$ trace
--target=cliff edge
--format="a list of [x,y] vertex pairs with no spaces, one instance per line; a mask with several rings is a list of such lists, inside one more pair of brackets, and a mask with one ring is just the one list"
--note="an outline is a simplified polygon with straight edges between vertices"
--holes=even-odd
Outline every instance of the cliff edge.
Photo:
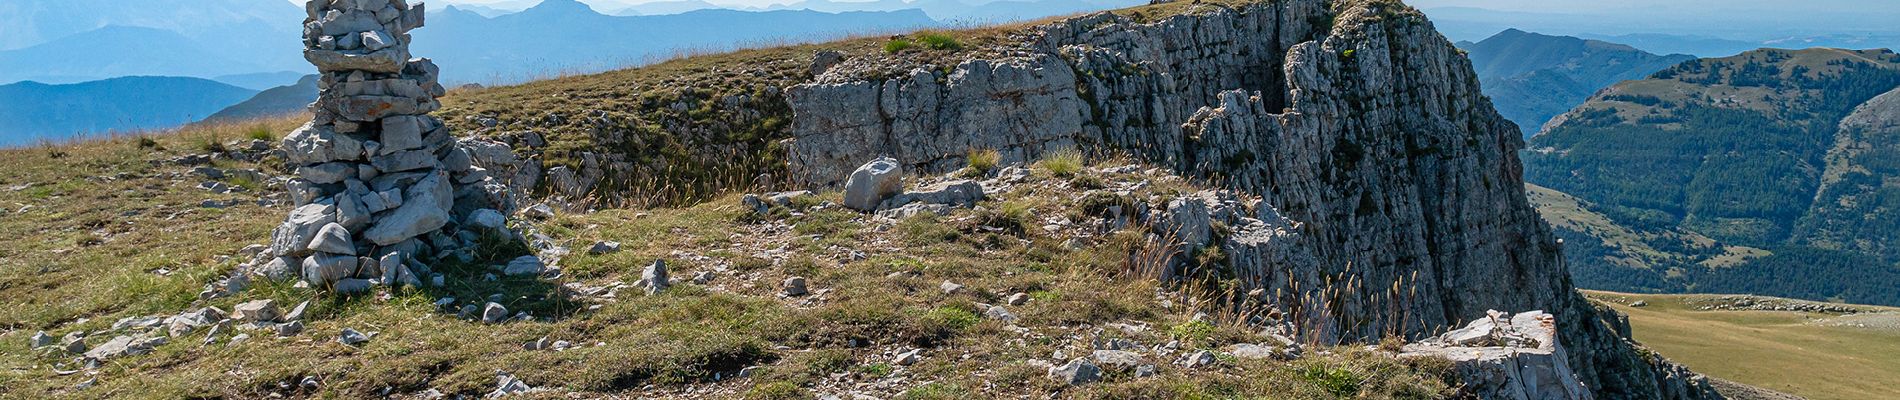
[[[1637,349],[1621,316],[1591,304],[1576,292],[1560,259],[1561,247],[1527,202],[1517,152],[1523,145],[1518,127],[1498,115],[1481,91],[1468,58],[1442,37],[1422,14],[1396,1],[1289,1],[1191,5],[1191,11],[1153,21],[1105,12],[1038,27],[1021,47],[1000,49],[951,65],[913,65],[873,56],[823,63],[812,82],[792,86],[785,95],[792,112],[789,179],[813,187],[836,187],[858,165],[882,154],[895,158],[909,171],[942,173],[964,166],[973,149],[997,150],[1006,162],[1033,160],[1064,149],[1132,155],[1187,175],[1257,195],[1295,227],[1292,234],[1265,240],[1182,235],[1189,254],[1213,244],[1229,256],[1225,265],[1259,300],[1292,317],[1284,325],[1305,339],[1326,342],[1371,341],[1394,331],[1415,339],[1484,315],[1489,309],[1550,310],[1560,319],[1561,339],[1574,350],[1571,365],[1600,398],[1661,399],[1719,398],[1701,377]],[[1374,288],[1407,287],[1402,297]]]

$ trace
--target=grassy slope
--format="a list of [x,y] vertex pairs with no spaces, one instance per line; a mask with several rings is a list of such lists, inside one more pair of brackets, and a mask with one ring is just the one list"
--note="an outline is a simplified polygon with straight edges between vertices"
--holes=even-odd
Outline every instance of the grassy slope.
[[[603,256],[575,255],[562,262],[566,274],[552,284],[598,287],[634,281],[651,260],[667,259],[678,286],[659,296],[643,296],[629,287],[614,297],[575,295],[532,280],[470,281],[483,271],[448,271],[460,281],[445,289],[388,291],[344,300],[282,284],[264,285],[233,298],[199,301],[194,296],[203,284],[236,266],[217,257],[264,239],[288,208],[242,205],[220,211],[196,207],[205,197],[250,200],[277,188],[262,187],[248,195],[210,196],[186,166],[153,163],[256,132],[282,136],[298,121],[279,120],[154,137],[158,149],[142,147],[133,138],[0,152],[0,204],[10,205],[0,218],[0,279],[0,398],[143,398],[305,396],[357,398],[432,389],[477,396],[493,389],[495,370],[510,371],[530,384],[584,396],[806,398],[860,381],[885,383],[880,397],[963,398],[1057,391],[1040,367],[1026,363],[1062,351],[1075,358],[1095,339],[1124,336],[1150,346],[1178,339],[1191,349],[1262,340],[1237,327],[1188,323],[1191,309],[1162,306],[1153,281],[1124,277],[1133,234],[1113,234],[1074,250],[1061,243],[1075,232],[1046,232],[1037,217],[1077,214],[1079,189],[1039,168],[1033,183],[984,204],[985,211],[962,211],[947,218],[882,222],[834,209],[779,210],[771,220],[746,219],[732,196],[689,208],[619,209],[557,217],[539,229],[579,252],[598,239],[625,242],[625,252]],[[1341,348],[1292,363],[1225,359],[1218,368],[1186,370],[1150,353],[1163,375],[1145,380],[1112,374],[1110,383],[1064,392],[1079,397],[1229,397],[1256,392],[1303,399],[1355,394],[1369,398],[1414,398],[1444,394],[1443,365],[1404,363],[1364,349]],[[111,360],[92,372],[62,377],[54,369],[77,369],[70,355],[26,348],[29,334],[104,330],[121,317],[174,314],[205,305],[224,308],[261,297],[288,302],[316,299],[305,333],[284,339],[256,330],[250,342],[230,344],[228,331],[206,346],[204,330],[172,340],[152,354]],[[455,295],[458,306],[493,292],[512,309],[532,309],[538,321],[495,325],[467,322],[433,309],[435,299]],[[1022,317],[1021,330],[971,314],[972,303],[998,303],[1010,293],[1030,293],[1035,300],[1010,310]],[[808,277],[817,296],[790,300],[776,296],[780,282],[790,274]],[[335,334],[345,328],[381,333],[360,349],[337,344]],[[907,346],[928,347],[923,363],[893,367],[890,355]],[[526,351],[522,344],[544,337],[580,344],[567,351]],[[1158,196],[1193,189],[1178,180],[1159,179],[1145,192]],[[1089,185],[1152,178],[1082,172]],[[752,365],[768,367],[752,379],[713,381]],[[721,271],[709,286],[683,282],[706,269]],[[969,286],[963,294],[945,295],[936,286],[947,279]],[[1146,331],[1099,330],[1110,322],[1149,326]],[[989,225],[1024,226],[1022,234],[986,230]],[[119,333],[97,333],[86,341],[94,347]],[[297,386],[306,376],[321,382],[315,389]],[[259,165],[222,161],[220,168],[245,168]],[[870,341],[871,346],[849,347],[850,339]],[[88,178],[136,173],[113,181]],[[852,261],[850,251],[863,251],[870,257]]]
[[[954,39],[957,49],[927,49],[920,45],[892,54],[885,46],[895,38],[879,37],[854,38],[827,43],[751,49],[727,53],[689,56],[643,67],[499,87],[451,91],[439,116],[462,133],[479,132],[494,135],[533,131],[546,137],[550,145],[540,153],[545,164],[580,167],[582,151],[621,156],[636,170],[623,176],[607,176],[605,197],[636,205],[681,205],[705,200],[730,189],[750,187],[761,174],[784,176],[782,140],[790,138],[790,109],[783,99],[782,89],[813,80],[810,70],[815,53],[835,50],[850,59],[877,66],[863,72],[870,77],[896,75],[919,68],[944,69],[972,59],[1004,57],[1024,50],[1034,27],[1061,17],[1003,25],[906,35],[896,40],[917,42],[927,34]],[[1212,10],[1208,5],[1239,6],[1266,0],[1206,0],[1142,6],[1112,11],[1138,21],[1154,21],[1174,15]],[[493,118],[499,126],[485,130],[478,118]],[[627,138],[617,142],[602,139],[619,134]]]
[[[1776,311],[1696,311],[1691,301],[1720,297],[1713,295],[1637,295],[1603,292],[1588,292],[1589,297],[1605,301],[1630,317],[1636,339],[1665,356],[1700,373],[1818,400],[1893,398],[1900,395],[1900,327],[1867,328],[1819,325],[1815,321],[1836,317],[1832,315]],[[1639,299],[1649,304],[1640,308],[1627,306]],[[1867,307],[1892,313],[1900,309]],[[1887,318],[1900,319],[1900,315],[1890,314]]]

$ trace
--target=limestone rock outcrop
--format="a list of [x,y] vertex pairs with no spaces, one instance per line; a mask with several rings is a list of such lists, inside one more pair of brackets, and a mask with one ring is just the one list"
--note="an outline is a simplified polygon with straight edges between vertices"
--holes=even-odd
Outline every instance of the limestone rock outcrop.
[[274,278],[296,276],[315,286],[360,291],[369,283],[413,285],[432,281],[429,265],[440,259],[471,260],[481,230],[506,229],[500,217],[514,209],[507,187],[496,183],[481,167],[473,166],[469,147],[455,141],[443,122],[428,115],[440,106],[436,99],[446,91],[438,81],[438,68],[427,58],[410,59],[410,31],[424,25],[424,5],[409,5],[406,0],[313,0],[306,2],[307,18],[304,24],[305,58],[320,70],[319,100],[310,107],[315,119],[284,139],[288,160],[298,176],[288,184],[296,209],[274,232],[270,248],[256,264],[286,271],[269,271]]
[[[1665,360],[1641,357],[1615,312],[1596,308],[1576,292],[1561,262],[1560,245],[1526,200],[1517,152],[1523,145],[1519,129],[1492,109],[1468,61],[1422,14],[1397,2],[1366,0],[1287,0],[1236,5],[1199,4],[1179,15],[1147,21],[1107,12],[1040,26],[1021,47],[993,49],[953,65],[909,65],[857,60],[826,60],[823,75],[785,91],[794,116],[787,168],[792,182],[812,188],[838,187],[870,155],[890,155],[907,173],[938,174],[965,167],[972,150],[997,150],[1004,164],[1029,161],[1061,149],[1127,154],[1259,199],[1190,196],[1160,206],[1158,239],[1175,241],[1185,253],[1218,245],[1227,268],[1256,295],[1248,303],[1265,304],[1292,333],[1319,342],[1376,340],[1389,331],[1419,338],[1485,315],[1490,309],[1549,310],[1558,317],[1558,335],[1569,347],[1569,361],[1582,383],[1603,399],[1681,399],[1720,398]],[[1193,259],[1183,254],[1160,268],[1163,276],[1180,272]],[[1402,286],[1405,297],[1381,289]]]
[[1594,396],[1579,380],[1570,366],[1567,352],[1556,334],[1556,318],[1548,313],[1533,311],[1510,315],[1496,311],[1464,327],[1404,348],[1401,357],[1437,357],[1453,361],[1464,385],[1462,389],[1466,394],[1485,400],[1592,400]]

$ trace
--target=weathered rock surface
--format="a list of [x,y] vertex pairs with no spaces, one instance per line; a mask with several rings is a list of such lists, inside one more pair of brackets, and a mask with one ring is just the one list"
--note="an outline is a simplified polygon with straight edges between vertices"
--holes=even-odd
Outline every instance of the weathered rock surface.
[[[1190,196],[1159,207],[1157,241],[1180,239],[1182,253],[1156,273],[1169,280],[1193,262],[1191,253],[1213,245],[1229,256],[1223,265],[1277,312],[1314,305],[1326,282],[1357,282],[1365,288],[1405,287],[1418,293],[1401,303],[1374,290],[1352,291],[1321,313],[1302,313],[1301,332],[1326,332],[1319,342],[1375,340],[1390,330],[1423,336],[1484,315],[1488,309],[1551,310],[1559,319],[1559,336],[1569,346],[1571,367],[1599,399],[1719,399],[1671,363],[1639,356],[1618,315],[1592,307],[1572,286],[1559,260],[1561,248],[1522,194],[1521,134],[1486,101],[1468,61],[1420,13],[1394,2],[1291,0],[1237,6],[1197,5],[1195,11],[1146,23],[1106,12],[1039,27],[1040,37],[997,58],[968,60],[952,66],[914,65],[905,70],[850,60],[830,67],[814,81],[786,91],[793,112],[790,181],[818,189],[845,186],[848,201],[878,199],[872,184],[852,172],[871,154],[889,155],[904,172],[936,174],[963,168],[972,150],[997,149],[1005,164],[1032,160],[1062,148],[1126,152],[1186,176],[1214,181],[1239,193]],[[1213,235],[1215,225],[1232,228],[1233,234]]]
[[844,205],[850,208],[867,212],[876,211],[885,200],[902,192],[903,188],[903,172],[896,160],[887,157],[877,159],[863,165],[852,172],[844,190]]
[[1557,335],[1556,317],[1540,311],[1530,311],[1513,316],[1495,312],[1464,327],[1404,348],[1401,357],[1437,357],[1453,361],[1464,385],[1464,394],[1487,400],[1586,400],[1595,398],[1571,368],[1567,352]]

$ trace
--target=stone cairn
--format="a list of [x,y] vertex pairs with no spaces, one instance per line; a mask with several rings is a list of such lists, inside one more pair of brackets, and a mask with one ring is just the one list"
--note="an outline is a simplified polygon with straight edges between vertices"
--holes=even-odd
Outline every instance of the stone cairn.
[[436,98],[446,93],[438,81],[438,68],[427,58],[410,59],[408,32],[424,25],[424,5],[408,5],[406,0],[309,0],[304,28],[305,58],[321,72],[319,100],[310,107],[315,119],[285,138],[287,157],[297,176],[287,186],[296,208],[274,233],[261,274],[280,281],[297,277],[315,287],[333,288],[341,293],[366,291],[376,285],[440,285],[443,277],[430,271],[429,265],[445,260],[473,261],[477,243],[483,233],[507,233],[506,217],[514,208],[506,187],[490,178],[485,170],[472,165],[470,153],[453,139],[443,121],[427,115],[441,107]]

